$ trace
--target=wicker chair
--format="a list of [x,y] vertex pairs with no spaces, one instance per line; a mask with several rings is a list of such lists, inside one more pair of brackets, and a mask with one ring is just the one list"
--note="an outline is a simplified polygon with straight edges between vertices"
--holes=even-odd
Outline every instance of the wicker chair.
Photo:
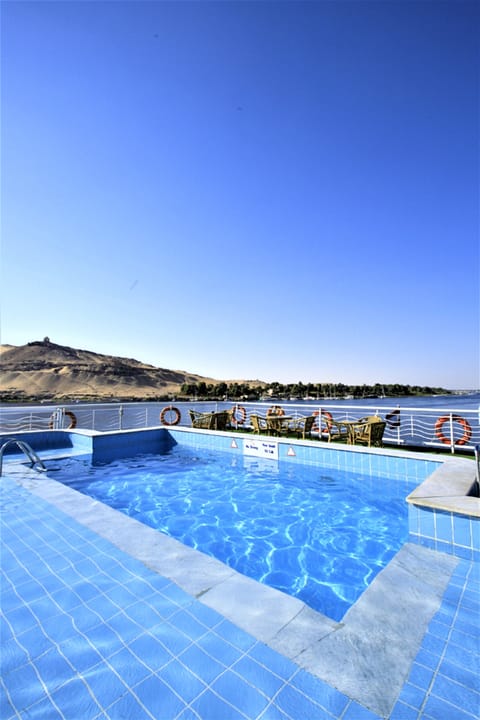
[[230,425],[231,416],[228,411],[214,412],[200,413],[190,409],[189,412],[192,424],[192,427],[196,428],[214,430],[226,430]]
[[302,417],[295,420],[293,425],[292,432],[296,434],[298,438],[306,439],[311,436],[311,431],[316,420],[316,416],[312,415],[310,416]]
[[328,442],[335,441],[343,441],[347,442],[349,438],[349,430],[347,425],[341,421],[337,421],[330,418],[324,418],[325,426],[325,431],[328,436]]
[[202,429],[213,429],[214,416],[213,412],[206,413],[202,413],[190,409],[189,412],[192,424],[192,427]]
[[268,429],[267,424],[265,418],[255,414],[250,414],[250,423],[253,429],[253,433],[260,434],[268,434]]
[[383,443],[383,435],[387,423],[377,416],[368,416],[361,419],[357,422],[362,424],[355,425],[351,438],[352,444],[365,444],[369,447],[382,447]]

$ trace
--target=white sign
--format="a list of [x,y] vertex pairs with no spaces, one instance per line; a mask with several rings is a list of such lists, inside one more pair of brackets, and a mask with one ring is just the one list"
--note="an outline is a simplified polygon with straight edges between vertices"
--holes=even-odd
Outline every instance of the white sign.
[[274,441],[268,441],[249,439],[244,441],[244,455],[267,458],[274,460],[278,460],[278,443]]

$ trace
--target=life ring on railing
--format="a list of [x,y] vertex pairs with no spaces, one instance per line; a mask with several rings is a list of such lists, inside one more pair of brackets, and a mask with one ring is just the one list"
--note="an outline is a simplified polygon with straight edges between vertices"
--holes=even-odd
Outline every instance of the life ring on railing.
[[[63,415],[70,418],[70,425],[66,428],[67,430],[72,429],[74,429],[77,425],[77,419],[75,415],[72,411],[64,411]],[[50,429],[54,428],[55,422],[55,417],[56,413],[53,413],[50,419],[49,423],[49,427]]]
[[[472,433],[471,427],[467,420],[457,415],[451,415],[451,421],[457,423],[463,427],[464,433],[462,437],[458,440],[454,440],[454,445],[464,445],[471,439]],[[438,439],[443,443],[447,445],[451,445],[451,439],[442,434],[442,429],[445,422],[450,422],[450,416],[446,415],[438,418],[435,424],[435,433]]]
[[267,416],[281,416],[285,415],[285,413],[282,407],[277,405],[272,405],[267,411]]
[[[325,418],[327,422],[333,420],[333,418],[332,414],[328,411],[320,410],[322,411],[315,411],[311,414],[317,418],[321,415],[322,419]],[[316,419],[313,426],[312,425],[312,430],[321,432],[321,430],[317,419]]]
[[396,409],[391,412],[386,414],[385,418],[388,426],[390,428],[396,428],[400,426],[400,409]]
[[[232,409],[232,421],[237,425],[243,425],[247,417],[247,413],[244,407],[239,405],[235,405]],[[238,412],[238,417],[237,415]]]
[[[181,417],[181,413],[179,409],[172,406],[168,406],[163,408],[160,414],[160,422],[165,425],[169,426],[176,425],[180,422]],[[173,419],[171,419],[170,413],[174,415]]]

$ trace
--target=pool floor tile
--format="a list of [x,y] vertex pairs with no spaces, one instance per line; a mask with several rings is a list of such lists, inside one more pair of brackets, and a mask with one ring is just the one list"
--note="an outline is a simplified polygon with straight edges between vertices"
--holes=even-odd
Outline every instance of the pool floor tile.
[[[164,578],[42,499],[2,477],[4,503],[22,506],[22,518],[4,511],[1,539],[5,549],[0,570],[2,646],[0,692],[0,716],[6,720],[78,720],[120,720],[124,718],[165,720],[381,720],[377,715],[266,645]],[[478,629],[474,621],[480,586],[478,564],[461,560],[421,643],[405,683],[388,717],[393,720],[475,720],[480,699]]]

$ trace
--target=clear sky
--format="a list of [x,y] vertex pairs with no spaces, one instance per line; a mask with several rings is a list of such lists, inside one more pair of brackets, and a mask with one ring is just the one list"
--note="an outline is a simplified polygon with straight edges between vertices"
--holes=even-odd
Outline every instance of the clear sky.
[[246,2],[73,2],[10,2],[2,1],[2,343],[19,345],[48,336],[55,342],[227,380],[242,379],[288,382],[401,383],[463,388],[479,387],[479,3],[458,1]]

